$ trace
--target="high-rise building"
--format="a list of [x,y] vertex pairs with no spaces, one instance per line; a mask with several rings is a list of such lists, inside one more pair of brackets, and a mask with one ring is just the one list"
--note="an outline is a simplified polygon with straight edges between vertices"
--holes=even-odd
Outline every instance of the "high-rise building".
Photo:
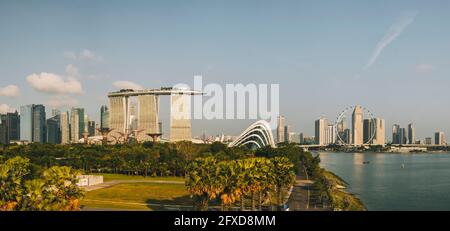
[[69,144],[71,140],[70,133],[70,127],[69,116],[69,112],[65,111],[67,112],[62,112],[60,118],[61,136],[61,143],[64,144]]
[[33,109],[34,105],[26,105],[20,107],[20,140],[22,141],[33,142]]
[[100,110],[100,125],[102,129],[107,128],[109,128],[109,110],[107,106],[105,105],[103,105]]
[[324,140],[325,145],[334,144],[336,141],[336,126],[334,125],[329,124],[326,128],[325,133],[325,142]]
[[12,141],[19,141],[20,139],[20,117],[18,112],[17,111],[13,113],[9,113],[2,115],[1,116],[1,122],[0,122],[3,126],[3,130],[2,133],[4,133],[2,138],[4,143],[6,144],[11,142]]
[[284,130],[284,142],[286,143],[290,143],[291,141],[290,132],[291,134],[291,129],[289,125],[285,125]]
[[38,143],[45,143],[46,141],[46,117],[45,106],[41,105],[34,105],[33,110],[33,140],[31,141]]
[[46,118],[45,107],[42,105],[27,105],[25,106],[21,106],[20,111],[20,140],[30,142],[37,142],[44,143],[46,139],[46,127],[45,129]]
[[398,136],[399,144],[404,145],[402,144],[407,144],[407,138],[406,129],[404,128],[400,128],[399,131]]
[[301,133],[299,135],[299,144],[304,144],[304,135],[305,134]]
[[394,124],[392,128],[392,144],[400,144],[399,134],[400,130],[400,125],[396,124]]
[[1,144],[5,145],[10,143],[10,142],[8,138],[8,129],[6,123],[6,115],[0,115],[0,144]]
[[[170,98],[171,102],[170,138],[170,142],[184,141],[188,141],[192,139],[190,112],[191,107],[189,95],[176,94],[172,94]],[[155,121],[159,121],[156,118]]]
[[364,144],[371,144],[372,142],[375,138],[375,120],[373,119],[364,119],[363,124],[363,140]]
[[328,120],[325,118],[321,118],[315,121],[315,143],[319,145],[326,145],[326,140],[325,135],[326,137],[326,131],[328,128]]
[[55,116],[51,118],[47,119],[47,126],[46,124],[47,132],[47,143],[54,144],[60,144],[61,142],[61,114],[55,114]]
[[344,142],[347,144],[351,144],[353,142],[351,130],[347,128],[347,129],[344,130]]
[[362,145],[363,143],[363,111],[361,106],[357,105],[354,110],[352,116],[352,129],[353,145]]
[[379,145],[385,145],[385,120],[384,120],[380,118],[377,118],[373,121],[375,121],[375,126],[374,124],[375,132],[374,138],[372,144]]
[[89,121],[88,124],[88,130],[87,130],[89,134],[89,136],[95,136],[96,126],[95,121]]
[[70,121],[71,127],[71,141],[74,143],[78,143],[81,138],[82,137],[85,130],[85,120],[84,109],[82,108],[72,108],[71,113],[71,117]]
[[435,145],[444,145],[446,144],[445,139],[444,133],[442,132],[436,132],[435,135]]
[[277,136],[277,143],[280,143],[285,142],[285,117],[280,115],[278,118]]
[[425,140],[425,144],[427,145],[431,145],[432,143],[432,138],[430,137],[426,137]]
[[415,134],[415,128],[413,124],[411,123],[409,124],[408,125],[408,143],[411,144],[415,144],[416,139]]

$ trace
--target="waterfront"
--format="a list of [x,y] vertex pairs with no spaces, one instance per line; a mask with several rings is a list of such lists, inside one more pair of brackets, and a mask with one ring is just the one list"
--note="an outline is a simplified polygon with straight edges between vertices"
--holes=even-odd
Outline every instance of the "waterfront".
[[404,154],[380,153],[342,153],[320,152],[321,162],[321,166],[337,174],[349,184],[348,191],[357,195],[365,205],[369,211],[428,210],[450,210],[450,153],[426,153]]

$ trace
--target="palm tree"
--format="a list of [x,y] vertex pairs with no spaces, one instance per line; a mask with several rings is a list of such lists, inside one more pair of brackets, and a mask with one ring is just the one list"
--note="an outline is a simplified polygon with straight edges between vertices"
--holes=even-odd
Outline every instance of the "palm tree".
[[218,163],[216,173],[215,175],[217,180],[217,184],[219,185],[220,198],[222,203],[222,210],[228,210],[229,206],[236,202],[239,198],[240,199],[243,193],[241,186],[239,182],[239,170],[240,170],[238,166],[237,161],[223,161]]
[[282,190],[290,186],[291,186],[294,181],[295,177],[294,169],[293,168],[294,166],[287,157],[276,157],[272,159],[273,166],[274,180],[274,185],[276,190],[277,196],[277,204],[278,210],[281,210],[282,202],[283,204],[282,197]]
[[198,158],[193,161],[187,166],[186,173],[186,185],[189,191],[195,198],[195,206],[197,210],[204,211],[208,210],[208,204],[209,200],[216,198],[219,190],[217,184],[216,171],[216,167],[217,161],[213,158]]

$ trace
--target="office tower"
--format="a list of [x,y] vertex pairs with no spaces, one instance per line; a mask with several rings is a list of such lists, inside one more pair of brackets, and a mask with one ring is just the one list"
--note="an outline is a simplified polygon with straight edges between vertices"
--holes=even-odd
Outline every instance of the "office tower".
[[325,118],[321,118],[315,121],[315,143],[319,145],[325,145],[325,139],[326,131],[328,127],[328,120]]
[[363,140],[364,144],[371,144],[372,142],[375,138],[375,120],[373,119],[364,119],[363,124]]
[[8,129],[6,123],[6,115],[0,115],[0,144],[1,144],[5,145],[10,143],[10,142],[8,138]]
[[363,111],[361,107],[362,106],[356,105],[352,115],[352,129],[353,145],[362,145],[363,143]]
[[353,142],[352,138],[352,134],[350,129],[345,129],[344,134],[344,142],[347,144],[351,144]]
[[415,128],[413,124],[411,122],[408,126],[408,143],[411,144],[415,144],[416,137],[415,136]]
[[171,106],[170,140],[171,142],[191,140],[192,138],[191,126],[190,111],[191,107],[190,100],[190,96],[188,95],[176,94],[172,94],[170,98]]
[[61,143],[64,144],[69,144],[71,140],[70,133],[70,127],[69,116],[69,112],[65,111],[67,112],[62,112],[60,117],[61,135]]
[[324,140],[325,145],[334,144],[336,140],[336,126],[331,124],[327,126],[325,132],[325,142]]
[[290,136],[291,130],[290,126],[286,125],[284,128],[284,142],[286,143],[290,143],[291,141]]
[[163,132],[163,126],[162,122],[158,122],[158,133],[162,134]]
[[10,143],[12,141],[19,141],[20,139],[20,117],[18,112],[17,111],[13,113],[9,113],[2,115],[1,116],[1,122],[4,126],[3,130],[4,134],[4,140],[6,143]]
[[84,109],[82,108],[72,108],[71,113],[71,120],[70,118],[71,124],[71,142],[74,143],[78,143],[81,138],[82,137],[85,130],[85,122]]
[[55,116],[51,118],[47,119],[47,143],[54,144],[60,144],[61,142],[61,114],[55,114]]
[[394,124],[392,128],[392,144],[400,144],[399,134],[400,130],[400,125]]
[[300,133],[299,138],[299,142],[300,144],[304,144],[304,134],[302,133]]
[[404,128],[400,128],[398,134],[398,142],[399,142],[398,144],[404,145],[402,144],[407,144],[407,138],[406,129]]
[[100,120],[100,126],[102,129],[107,128],[109,128],[109,111],[108,107],[104,105],[103,107],[102,105],[100,112],[101,112],[100,118],[101,122]]
[[83,133],[87,133],[86,132],[88,133],[89,126],[89,122],[90,120],[88,115],[86,113],[84,116],[84,126]]
[[95,121],[88,121],[88,127],[87,131],[89,134],[89,136],[95,136],[96,128],[96,126]]
[[427,145],[431,145],[432,143],[432,138],[430,137],[426,137],[425,140],[425,144]]
[[33,105],[28,105],[24,106],[20,106],[20,140],[23,141],[32,142],[33,138]]
[[435,135],[435,145],[445,145],[445,140],[444,133],[442,132],[436,132]]
[[377,118],[373,121],[375,121],[374,128],[375,126],[375,133],[374,138],[372,144],[379,145],[385,145],[385,120],[384,120],[380,118]]
[[45,143],[46,141],[46,117],[45,106],[41,105],[34,105],[33,110],[33,138],[33,142],[41,143]]
[[277,136],[277,143],[281,143],[285,141],[285,117],[280,115],[278,118]]
[[101,136],[100,128],[101,130],[100,125],[100,124],[96,123],[95,125],[94,136]]

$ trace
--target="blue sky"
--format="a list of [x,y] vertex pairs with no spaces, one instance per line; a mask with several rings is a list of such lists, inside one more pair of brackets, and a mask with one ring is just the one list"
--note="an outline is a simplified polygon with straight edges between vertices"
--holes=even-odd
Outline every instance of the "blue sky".
[[[118,81],[129,81],[152,89],[184,82],[192,85],[193,75],[202,75],[205,83],[280,83],[280,108],[294,131],[313,135],[314,119],[324,114],[332,121],[342,109],[349,105],[361,104],[371,109],[378,116],[386,119],[389,140],[391,124],[398,123],[405,127],[411,122],[415,123],[419,137],[431,136],[434,131],[441,130],[450,135],[450,90],[450,13],[450,1],[121,1],[0,1],[0,109],[17,108],[21,105],[35,103],[64,107],[78,104],[86,109],[90,116],[97,120],[100,105],[107,103],[106,93],[117,88],[112,84]],[[194,121],[194,135],[206,130],[210,134],[222,133],[238,134],[250,121]],[[37,78],[26,79],[34,74],[52,81],[48,86]],[[63,78],[61,84],[54,84],[55,76]],[[161,100],[162,114],[167,113],[162,105],[169,100]],[[378,46],[380,53],[375,55]]]

